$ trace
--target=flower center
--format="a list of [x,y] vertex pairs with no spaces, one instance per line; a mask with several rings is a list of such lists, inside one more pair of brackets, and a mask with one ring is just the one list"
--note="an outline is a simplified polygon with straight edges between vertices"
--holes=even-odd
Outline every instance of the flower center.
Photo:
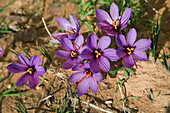
[[88,69],[85,73],[86,78],[87,78],[92,75],[91,71],[89,70]]
[[75,33],[74,31],[70,30],[68,30],[67,33],[69,35]]
[[34,74],[32,72],[33,70],[34,69],[30,68],[26,71],[30,74]]
[[97,59],[101,54],[101,53],[96,50],[95,51],[95,55]]
[[134,49],[135,48],[126,48],[127,50],[127,54],[131,54]]
[[73,58],[77,57],[77,52],[72,51],[71,54],[72,59]]
[[119,24],[117,20],[113,20],[112,22],[112,26],[113,25],[116,30]]

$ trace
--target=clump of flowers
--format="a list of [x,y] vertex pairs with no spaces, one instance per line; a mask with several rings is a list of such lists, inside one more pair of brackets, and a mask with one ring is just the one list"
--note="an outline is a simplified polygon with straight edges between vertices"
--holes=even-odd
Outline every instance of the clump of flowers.
[[85,62],[83,66],[80,64],[79,64],[75,66],[74,66],[72,70],[75,71],[79,71],[73,74],[69,77],[68,82],[72,83],[77,82],[79,82],[75,85],[79,85],[77,87],[77,89],[78,96],[84,95],[88,90],[90,88],[93,93],[96,93],[97,91],[98,86],[97,81],[97,79],[100,83],[102,80],[102,74],[100,72],[96,73],[91,70],[89,63],[87,63]]
[[136,30],[134,29],[135,28],[131,29],[128,33],[126,37],[126,41],[125,38],[125,36],[120,34],[116,37],[116,41],[117,45],[119,48],[116,52],[117,55],[121,58],[122,58],[122,59],[117,66],[122,62],[124,66],[128,68],[132,68],[135,64],[137,68],[137,66],[134,60],[132,59],[140,60],[138,61],[143,61],[147,60],[147,55],[143,52],[141,52],[147,50],[150,46],[151,45],[151,41],[147,39],[141,39],[139,40],[134,44],[135,41],[137,36]]
[[62,48],[66,50],[58,50],[55,52],[56,56],[63,59],[68,59],[63,63],[62,68],[64,69],[68,69],[72,68],[75,64],[78,64],[82,62],[83,60],[83,59],[80,54],[81,54],[81,53],[83,49],[81,48],[84,43],[84,39],[82,35],[80,35],[75,39],[74,43],[74,47],[72,43],[69,39],[65,38],[63,38],[61,39],[61,43],[60,43]]
[[39,81],[38,76],[42,76],[45,72],[45,71],[44,67],[38,65],[42,64],[41,63],[41,58],[40,60],[39,56],[32,56],[29,62],[28,58],[23,55],[20,54],[17,56],[20,63],[13,63],[7,66],[7,68],[10,72],[15,74],[17,73],[26,72],[21,76],[20,76],[18,80],[16,82],[16,86],[21,86],[25,85],[29,80],[28,86],[32,89],[36,89],[35,88],[38,84]]
[[75,18],[73,18],[73,17],[70,13],[69,16],[71,23],[67,20],[63,18],[56,18],[56,20],[59,26],[67,32],[63,33],[58,33],[52,34],[52,36],[54,39],[55,40],[50,40],[55,43],[59,43],[58,39],[59,40],[61,40],[62,37],[69,38],[67,39],[72,40],[76,38],[79,34],[80,26],[80,22]]
[[90,59],[90,67],[92,71],[96,73],[100,71],[100,67],[104,72],[108,72],[110,69],[110,64],[109,60],[114,61],[118,60],[119,58],[116,54],[116,50],[114,49],[105,49],[110,45],[111,41],[111,40],[109,36],[104,36],[99,39],[98,44],[97,43],[97,35],[95,34],[91,34],[87,39],[87,47],[89,48],[84,49],[81,55],[84,59]]
[[120,30],[122,30],[126,28],[127,26],[127,24],[126,24],[131,16],[132,10],[133,9],[129,8],[124,11],[122,16],[120,20],[119,11],[119,10],[116,4],[114,3],[113,2],[110,8],[110,14],[112,18],[112,20],[109,15],[106,11],[105,11],[101,9],[96,9],[96,16],[99,21],[100,22],[95,25],[100,29],[104,31],[110,36],[116,36]]

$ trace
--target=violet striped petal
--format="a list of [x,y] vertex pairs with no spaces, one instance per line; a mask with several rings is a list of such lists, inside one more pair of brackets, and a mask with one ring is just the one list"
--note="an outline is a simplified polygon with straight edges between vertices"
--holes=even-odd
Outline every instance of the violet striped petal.
[[126,54],[125,50],[120,48],[117,50],[116,49],[116,53],[118,57],[123,58]]
[[67,27],[72,25],[70,24],[71,23],[67,20],[63,18],[56,18],[56,20],[59,26],[66,31],[68,30]]
[[52,42],[57,44],[61,43],[56,39],[52,40],[49,40]]
[[72,43],[69,39],[65,38],[62,38],[60,43],[62,48],[63,48],[68,51],[73,51],[74,50],[73,47]]
[[72,69],[72,71],[76,71],[81,70],[79,71],[85,70],[84,66],[83,65],[85,64],[79,64],[75,65]]
[[105,72],[108,72],[110,69],[110,63],[107,58],[106,58],[102,56],[98,59],[100,68]]
[[35,67],[36,71],[34,73],[35,76],[42,76],[45,72],[45,71],[44,67],[36,65]]
[[87,43],[87,45],[91,50],[96,49],[97,45],[97,35],[93,33],[92,35],[91,33],[87,39],[86,45]]
[[123,60],[122,62],[124,66],[128,68],[132,68],[135,64],[135,63],[132,57],[130,56],[132,55],[127,55]]
[[89,76],[88,78],[84,78],[84,80],[78,84],[77,89],[78,96],[82,96],[83,95],[87,92],[89,88],[89,84],[88,80]]
[[21,86],[26,84],[28,80],[28,76],[30,76],[26,73],[24,74],[18,78],[16,82],[16,86],[20,87]]
[[123,25],[121,25],[120,30],[122,30],[126,28],[127,26],[127,24]]
[[86,49],[83,50],[81,54],[81,58],[82,57],[85,59],[89,59],[93,57],[92,51],[86,48]]
[[98,63],[98,59],[97,59],[93,57],[90,61],[90,68],[93,73],[97,73],[100,72],[100,68]]
[[2,47],[0,47],[0,57],[2,55],[3,51]]
[[104,31],[111,31],[113,28],[114,27],[110,24],[99,22],[101,23],[97,23],[96,26],[100,29]]
[[135,50],[143,51],[147,50],[150,46],[152,42],[151,40],[145,39],[141,39],[137,41],[134,45],[135,48],[136,46]]
[[107,49],[103,51],[105,53],[101,54],[111,61],[117,61],[119,58],[116,53],[116,50],[111,48],[109,49]]
[[29,75],[30,79],[29,77],[29,82],[28,86],[32,89],[36,89],[34,88],[38,85],[39,81],[38,77],[34,75]]
[[103,50],[109,46],[111,42],[111,40],[109,36],[103,36],[99,39],[97,48]]
[[99,73],[93,73],[93,75],[100,83],[102,80],[102,75],[99,71]]
[[135,42],[137,35],[136,31],[133,27],[127,34],[126,39],[127,37],[127,45],[131,45],[129,46],[133,45],[134,41]]
[[127,8],[129,9],[126,9],[123,13],[121,20],[121,25],[122,25],[126,24],[129,19],[131,16],[132,12],[132,8]]
[[97,92],[98,85],[96,79],[95,78],[90,76],[89,78],[88,76],[89,80],[88,78],[89,82],[89,85],[92,92],[95,93]]
[[71,58],[67,60],[63,63],[62,68],[65,69],[69,69],[73,67],[74,65],[74,60],[72,60]]
[[15,74],[16,73],[26,72],[27,68],[26,66],[18,63],[11,63],[13,64],[9,64],[7,67],[8,71]]
[[69,58],[71,53],[63,50],[57,50],[55,53],[56,56],[62,59],[64,59]]
[[51,35],[54,39],[58,39],[61,40],[61,37],[67,37],[67,34],[65,33],[56,33]]
[[76,24],[74,19],[72,15],[70,13],[69,16],[71,23],[74,28],[76,28]]
[[77,72],[73,74],[69,77],[68,82],[72,83],[80,81],[85,75],[84,76],[84,71],[82,72]]
[[41,64],[41,60],[39,56],[33,56],[30,58],[30,62],[32,66],[39,65]]
[[127,46],[126,39],[125,41],[125,36],[121,34],[120,34],[116,36],[116,42],[118,47],[120,48],[124,48],[124,46]]
[[115,36],[119,33],[114,31],[113,31],[109,31],[106,33],[110,36]]
[[110,14],[113,20],[115,20],[119,19],[119,10],[116,4],[114,3],[112,3],[110,7]]
[[98,20],[99,21],[103,23],[108,23],[112,24],[112,20],[106,11],[105,11],[101,9],[96,9],[95,12],[96,12],[96,16]]
[[19,62],[23,64],[28,67],[28,66],[32,66],[31,65],[29,61],[28,58],[23,55],[20,54],[16,57],[18,57]]
[[74,43],[74,47],[75,45],[77,49],[81,48],[81,47],[84,42],[84,40],[83,35],[79,35],[75,40]]
[[147,56],[144,52],[140,51],[135,51],[137,50],[133,51],[132,56],[133,54],[133,56],[136,60],[143,61],[147,60]]

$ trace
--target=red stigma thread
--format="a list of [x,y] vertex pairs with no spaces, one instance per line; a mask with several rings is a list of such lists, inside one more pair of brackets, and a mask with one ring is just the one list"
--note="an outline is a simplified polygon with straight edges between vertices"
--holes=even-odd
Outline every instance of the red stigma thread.
[[112,28],[112,26],[102,26],[101,29],[106,28]]
[[83,81],[86,76],[84,76],[79,82],[73,85],[73,86],[77,86],[79,83]]
[[63,36],[68,35],[66,34],[61,34],[63,35],[58,35],[56,36],[57,38]]
[[78,68],[80,68],[85,64],[83,64]]
[[127,53],[116,66],[117,68],[123,60],[127,55]]
[[0,58],[2,60],[4,60],[4,58]]

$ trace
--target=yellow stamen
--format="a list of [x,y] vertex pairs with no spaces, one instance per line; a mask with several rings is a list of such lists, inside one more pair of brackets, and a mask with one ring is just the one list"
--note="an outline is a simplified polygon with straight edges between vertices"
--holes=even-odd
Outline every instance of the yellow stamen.
[[96,50],[95,49],[96,57],[97,58],[102,54]]
[[[118,21],[117,20],[113,20],[112,22],[112,26],[113,25],[115,29],[117,29],[118,23]],[[116,21],[116,25],[115,23]]]
[[75,33],[74,31],[70,30],[68,30],[67,34],[69,35]]
[[32,68],[30,68],[26,71],[31,74],[32,74]]
[[90,71],[86,71],[85,74],[85,75],[87,79],[90,75],[91,77],[91,72]]
[[71,57],[74,57],[78,54],[76,52],[72,51],[71,53]]
[[126,53],[130,54],[131,54],[131,52],[135,49],[133,48],[129,49],[131,48],[127,48],[128,52]]

